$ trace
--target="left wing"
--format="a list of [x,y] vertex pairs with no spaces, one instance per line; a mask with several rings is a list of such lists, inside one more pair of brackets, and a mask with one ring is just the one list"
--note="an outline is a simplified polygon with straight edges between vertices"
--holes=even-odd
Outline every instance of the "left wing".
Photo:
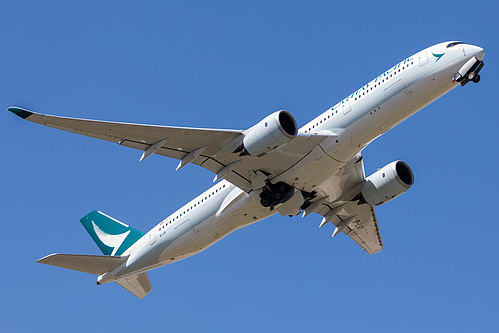
[[319,195],[305,211],[304,216],[314,212],[324,216],[319,228],[330,222],[336,226],[332,236],[334,237],[341,232],[349,236],[367,252],[373,254],[381,251],[383,246],[378,226],[374,208],[368,204],[361,201],[358,195],[360,192],[365,180],[362,158],[359,154],[336,174],[319,186],[317,190]]
[[211,171],[216,174],[215,180],[224,178],[248,193],[252,188],[251,177],[254,171],[260,170],[272,178],[278,175],[299,161],[328,136],[322,135],[301,133],[282,148],[269,154],[256,158],[249,156],[241,156],[237,150],[242,144],[245,132],[241,130],[207,129],[135,124],[81,119],[44,115],[16,107],[11,107],[7,109],[20,117],[29,121],[62,130],[116,143],[123,146],[129,147],[143,151],[141,160],[153,154],[157,154],[181,160],[177,169],[191,163],[198,165]]

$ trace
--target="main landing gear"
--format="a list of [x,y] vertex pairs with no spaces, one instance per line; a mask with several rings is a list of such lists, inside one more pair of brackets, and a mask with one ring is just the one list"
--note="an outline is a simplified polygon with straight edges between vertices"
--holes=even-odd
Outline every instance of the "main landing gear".
[[287,201],[293,197],[294,191],[293,187],[283,182],[279,182],[275,184],[270,183],[267,179],[266,185],[262,190],[260,194],[260,202],[263,207],[270,207],[272,211],[274,207],[279,204]]

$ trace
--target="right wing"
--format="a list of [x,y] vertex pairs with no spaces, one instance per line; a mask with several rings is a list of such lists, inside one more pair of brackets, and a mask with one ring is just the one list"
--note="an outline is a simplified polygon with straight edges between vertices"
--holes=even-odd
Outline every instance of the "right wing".
[[320,226],[321,227],[330,222],[336,226],[332,236],[334,237],[341,232],[349,236],[369,254],[380,252],[383,246],[375,213],[373,207],[368,204],[361,201],[358,195],[360,192],[365,180],[363,161],[360,154],[355,157],[336,174],[335,174],[317,188],[318,196],[305,210],[304,216],[314,212],[324,216]]
[[358,214],[353,222],[347,227],[342,232],[349,236],[369,254],[374,254],[382,250],[383,246],[375,213],[373,207],[366,204],[358,207]]
[[383,246],[375,213],[373,207],[366,203],[360,204],[354,201],[338,204],[324,203],[324,207],[320,210],[319,214],[324,216],[320,226],[322,227],[325,223],[330,222],[337,226],[331,237],[335,237],[340,231],[349,236],[369,254],[374,254],[382,250]]

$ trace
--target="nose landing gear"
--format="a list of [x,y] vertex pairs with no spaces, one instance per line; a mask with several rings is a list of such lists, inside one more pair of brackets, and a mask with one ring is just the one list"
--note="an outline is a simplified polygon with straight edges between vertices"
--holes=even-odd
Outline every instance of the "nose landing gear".
[[463,86],[470,82],[479,83],[481,76],[478,74],[483,67],[485,62],[477,60],[475,57],[475,62],[473,62],[473,59],[470,59],[456,74],[453,79],[453,82],[457,81]]
[[471,82],[477,83],[479,82],[481,77],[480,76],[479,74],[474,72],[470,72],[468,75],[468,81],[473,81]]

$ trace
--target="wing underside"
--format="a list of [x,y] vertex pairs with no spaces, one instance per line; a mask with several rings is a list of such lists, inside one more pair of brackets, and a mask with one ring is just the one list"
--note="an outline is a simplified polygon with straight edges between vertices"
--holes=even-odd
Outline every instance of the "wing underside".
[[342,231],[349,236],[369,254],[374,254],[382,250],[383,245],[375,213],[374,208],[364,203],[363,207],[359,208],[359,216],[348,226]]
[[357,155],[341,170],[325,182],[318,187],[317,191],[319,195],[305,211],[305,215],[315,212],[323,216],[320,226],[321,227],[330,222],[337,227],[333,233],[333,237],[342,232],[350,237],[368,253],[373,254],[381,251],[383,246],[374,208],[366,203],[362,203],[358,197],[365,179],[363,161],[361,156]]
[[153,154],[161,155],[180,160],[179,168],[191,163],[198,165],[211,171],[217,175],[216,179],[224,178],[248,193],[252,189],[251,176],[257,170],[264,172],[271,179],[293,166],[306,156],[310,151],[327,137],[315,134],[300,134],[283,147],[275,152],[256,158],[249,156],[240,156],[238,149],[242,144],[245,132],[240,130],[206,129],[136,124],[91,120],[45,115],[12,106],[8,110],[29,121],[62,130],[103,140],[117,143],[121,145],[143,151],[141,160]]

